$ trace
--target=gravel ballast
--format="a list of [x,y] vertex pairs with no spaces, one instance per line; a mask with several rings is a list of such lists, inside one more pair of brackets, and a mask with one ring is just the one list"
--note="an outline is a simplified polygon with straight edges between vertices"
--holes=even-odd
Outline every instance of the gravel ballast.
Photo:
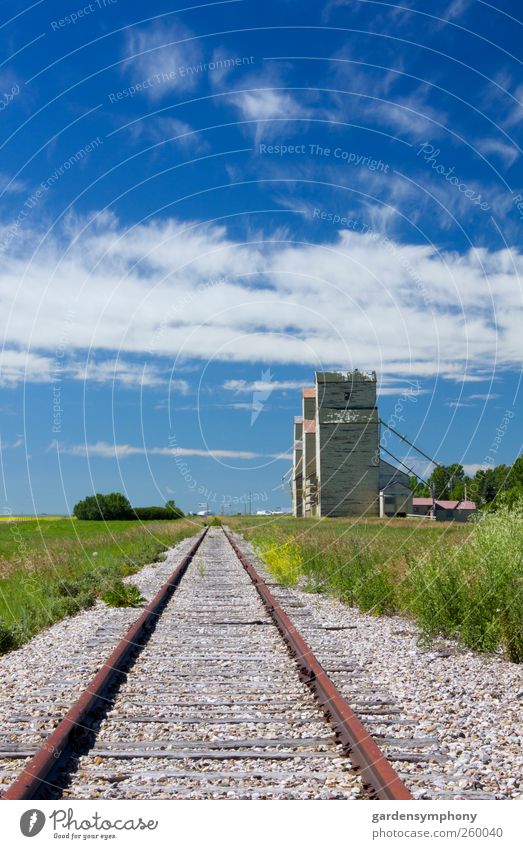
[[[54,728],[109,655],[117,643],[140,614],[140,610],[133,608],[112,608],[99,600],[94,607],[57,623],[39,634],[22,647],[0,657],[0,792],[4,791],[29,759],[29,754],[21,759],[10,756],[10,749],[33,752]],[[151,600],[195,541],[189,537],[167,551],[164,561],[146,566],[126,580],[136,584],[147,601]]]
[[[260,626],[267,614],[220,530],[213,528],[168,605],[173,615],[161,620],[154,634],[167,646],[150,657],[144,649],[137,662],[138,688],[132,682],[122,688],[122,716],[105,719],[94,752],[85,760],[67,793],[73,798],[366,798],[361,783],[334,745],[330,733],[309,691],[298,681],[293,663],[272,625]],[[234,535],[342,693],[417,799],[522,799],[523,752],[522,748],[523,668],[494,655],[483,655],[462,648],[449,639],[425,644],[415,623],[400,617],[374,617],[327,597],[277,585],[248,543]],[[136,608],[114,609],[101,603],[53,626],[19,649],[0,658],[0,791],[5,790],[71,705],[140,613]],[[130,578],[150,601],[194,542],[193,536],[168,551],[165,561],[144,568]],[[220,582],[225,580],[230,597],[225,608],[217,602]],[[189,641],[182,650],[176,630],[181,622]],[[163,745],[164,755],[134,751],[133,744],[140,750]],[[227,740],[228,758],[215,749],[220,740]],[[119,756],[107,752],[115,742],[123,749]],[[245,748],[254,749],[246,767]],[[154,734],[146,720],[155,717]],[[242,627],[234,621],[241,611]]]
[[[377,617],[347,606],[332,598],[277,585],[253,547],[239,536],[234,537],[270,586],[272,592],[289,614],[322,664],[362,721],[367,726],[414,796],[419,799],[476,798],[514,799],[523,797],[523,667],[493,655],[481,654],[461,647],[452,640],[439,640],[426,644],[416,624],[399,616]],[[399,743],[398,738],[424,742],[417,745]],[[345,665],[349,671],[331,671]]]

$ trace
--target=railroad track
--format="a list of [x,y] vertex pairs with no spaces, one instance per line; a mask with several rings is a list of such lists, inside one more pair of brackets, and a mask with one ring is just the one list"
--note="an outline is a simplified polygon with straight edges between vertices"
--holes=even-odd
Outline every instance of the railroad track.
[[202,533],[81,695],[36,752],[11,746],[10,757],[27,759],[23,769],[4,794],[3,799],[275,798],[410,799],[411,795],[368,731],[364,728],[266,584],[228,533],[214,527]]

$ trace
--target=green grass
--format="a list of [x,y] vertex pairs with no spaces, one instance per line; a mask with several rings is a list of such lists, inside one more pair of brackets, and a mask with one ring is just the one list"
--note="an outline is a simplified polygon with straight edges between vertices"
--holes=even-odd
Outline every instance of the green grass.
[[0,653],[16,648],[44,628],[65,617],[93,605],[97,598],[107,597],[108,604],[139,604],[139,596],[131,589],[122,590],[121,578],[132,574],[146,563],[154,562],[166,548],[197,532],[202,524],[184,520],[138,523],[134,521],[89,522],[64,518],[51,521],[1,524],[0,529]]
[[462,524],[409,520],[367,520],[264,518],[243,517],[227,519],[228,523],[254,543],[276,580],[289,585],[300,584],[306,591],[327,593],[349,604],[376,615],[397,613],[413,618],[427,635],[450,636],[479,651],[501,650],[514,662],[523,662],[523,500],[510,510],[505,506],[473,523]]
[[22,515],[16,516],[8,514],[0,515],[0,522],[32,522],[37,521],[41,522],[54,521],[64,518],[63,516],[52,516]]
[[121,579],[116,579],[102,595],[102,600],[110,606],[117,607],[135,607],[142,604],[147,600],[142,596],[138,587],[130,583],[124,583]]

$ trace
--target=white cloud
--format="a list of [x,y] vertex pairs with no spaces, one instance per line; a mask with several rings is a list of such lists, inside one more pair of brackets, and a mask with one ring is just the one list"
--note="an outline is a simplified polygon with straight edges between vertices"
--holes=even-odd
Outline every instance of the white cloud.
[[468,400],[480,400],[487,401],[497,399],[502,396],[495,393],[478,393],[480,394],[475,394],[468,396]]
[[53,362],[52,358],[33,353],[27,353],[23,351],[7,349],[4,348],[0,353],[0,385],[5,387],[15,385],[24,380],[37,383],[42,382],[48,382],[51,378],[53,366]]
[[228,391],[233,391],[236,393],[246,393],[270,391],[281,390],[292,390],[301,389],[304,384],[298,381],[265,381],[263,380],[249,381],[238,379],[232,379],[225,381],[222,388]]
[[471,0],[453,0],[448,7],[443,13],[443,17],[449,19],[462,16],[465,11],[469,8],[471,4]]
[[519,158],[519,152],[515,145],[510,144],[494,138],[485,138],[477,141],[477,147],[487,158],[491,155],[497,156],[505,166],[509,167]]
[[271,138],[273,134],[280,135],[286,133],[286,126],[293,117],[305,117],[307,113],[299,107],[295,99],[287,93],[273,90],[260,90],[242,92],[231,97],[231,101],[238,109],[243,120],[247,122],[253,122],[251,126],[245,127],[247,134],[253,134],[257,145],[262,138]]
[[267,455],[256,452],[225,449],[202,449],[177,447],[176,449],[172,449],[171,453],[176,456],[185,456],[208,457],[224,458],[251,459],[275,455]]
[[[418,456],[405,455],[397,458],[402,463],[397,466],[408,475],[410,473],[417,476],[422,480],[427,481],[436,465]],[[384,459],[396,466],[396,461],[385,454]]]
[[370,123],[388,127],[396,132],[403,133],[410,137],[419,138],[424,134],[429,133],[432,138],[444,132],[448,121],[448,116],[443,112],[431,106],[420,91],[406,98],[397,98],[393,103],[383,100],[361,103],[361,112],[366,116]]
[[421,389],[406,385],[399,385],[397,386],[378,387],[377,392],[378,396],[395,396],[399,398],[405,395],[410,398],[414,398],[420,395],[430,394],[431,390],[429,389]]
[[201,59],[201,50],[197,41],[189,30],[178,22],[168,25],[163,22],[157,22],[144,28],[132,27],[127,30],[124,52],[124,69],[130,75],[132,84],[140,83],[144,80],[156,80],[156,75],[160,75],[160,80],[144,88],[144,93],[152,100],[157,100],[174,90],[189,91],[198,86],[198,71],[194,72]]
[[[174,220],[156,221],[127,229],[106,216],[103,226],[81,232],[78,222],[67,246],[56,234],[31,258],[41,233],[28,230],[25,244],[3,255],[0,273],[0,332],[5,341],[0,377],[6,383],[22,379],[49,380],[54,367],[56,347],[66,333],[69,375],[84,380],[81,352],[90,351],[93,362],[86,375],[94,380],[112,381],[117,352],[116,380],[129,384],[140,381],[145,362],[145,381],[155,385],[164,378],[157,358],[168,358],[169,370],[190,360],[301,364],[320,370],[331,367],[375,369],[378,374],[402,379],[438,375],[459,381],[483,381],[495,368],[518,368],[521,361],[521,343],[523,255],[515,249],[473,249],[461,255],[424,245],[399,244],[375,234],[339,231],[337,241],[326,244],[271,243],[270,237],[250,243],[236,243],[223,228],[195,222],[183,225]],[[65,321],[69,309],[74,318]]]
[[459,408],[473,408],[475,405],[468,403],[460,401],[447,401],[449,402],[445,402],[445,406],[452,408],[458,409]]
[[[347,122],[347,115],[370,127],[378,127],[381,132],[385,130],[416,138],[425,135],[432,139],[447,132],[448,114],[435,105],[437,101],[434,87],[426,83],[417,83],[405,69],[403,56],[396,52],[388,58],[389,67],[386,71],[367,66],[345,45],[342,50],[332,56],[330,69],[339,93],[331,93],[333,106],[330,111],[330,118],[333,124]],[[405,84],[411,87],[411,91],[404,93]],[[403,91],[395,90],[403,82]]]
[[507,112],[507,116],[504,122],[504,126],[508,128],[514,127],[520,124],[523,119],[523,84],[519,84],[515,90],[514,95],[514,99],[511,99],[510,105]]
[[122,460],[132,456],[140,455],[153,456],[153,455],[174,457],[179,456],[205,457],[221,459],[255,459],[262,458],[285,459],[292,459],[292,455],[284,454],[270,454],[248,451],[225,449],[207,449],[176,447],[156,447],[134,446],[126,444],[113,444],[103,441],[90,444],[63,445],[53,442],[49,447],[50,451],[58,449],[59,453],[76,456],[109,458]]
[[74,358],[66,358],[65,349],[61,348],[51,356],[9,348],[4,348],[0,353],[0,386],[8,387],[17,385],[23,382],[42,383],[58,382],[64,379],[105,384],[119,384],[135,388],[164,385],[185,395],[190,387],[186,380],[179,379],[168,380],[168,373],[151,364],[141,364],[113,358],[81,361]]
[[241,90],[231,93],[227,100],[235,107],[243,121],[250,122],[244,129],[247,135],[254,136],[257,144],[261,138],[270,139],[275,133],[280,136],[287,132],[288,123],[296,119],[320,118],[324,111],[318,103],[313,111],[310,104],[312,93],[300,92],[300,101],[297,100],[294,94],[286,90],[285,85],[277,72],[272,69],[263,75],[252,75],[242,78]]
[[257,90],[241,92],[233,96],[233,101],[237,106],[246,120],[264,120],[276,118],[288,118],[295,114],[299,114],[299,108],[293,97],[288,93],[259,87]]
[[24,438],[21,436],[17,436],[17,438],[11,441],[9,440],[3,440],[0,435],[0,451],[7,450],[11,450],[16,449],[25,445]]
[[[107,360],[98,362],[92,361],[85,363],[75,363],[66,367],[65,372],[67,376],[83,382],[108,383],[119,383],[129,386],[158,386],[167,384],[166,375],[153,368],[143,365],[128,362],[119,360]],[[177,389],[185,394],[188,390],[188,385],[186,381],[181,380],[175,382]]]
[[494,468],[493,464],[485,464],[474,463],[470,464],[462,464],[466,475],[473,477],[477,471],[481,470],[485,470]]
[[204,136],[187,123],[176,118],[158,117],[152,117],[148,116],[145,120],[135,121],[130,124],[128,128],[134,141],[151,141],[153,145],[149,152],[159,157],[165,154],[165,145],[171,144],[191,153],[194,158],[206,151],[211,149]]
[[17,194],[28,190],[27,184],[21,180],[14,178],[10,175],[4,172],[0,172],[0,195],[7,194]]

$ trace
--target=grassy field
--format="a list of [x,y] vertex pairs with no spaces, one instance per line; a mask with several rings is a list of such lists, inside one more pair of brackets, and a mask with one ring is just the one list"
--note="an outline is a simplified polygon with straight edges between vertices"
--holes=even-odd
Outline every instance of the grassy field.
[[8,514],[0,515],[0,523],[25,522],[43,522],[54,521],[65,518],[64,516],[40,516],[30,515],[32,516],[24,515],[16,516]]
[[283,584],[300,586],[311,593],[328,593],[344,602],[376,615],[398,613],[415,619],[427,635],[451,636],[479,651],[501,650],[514,662],[523,662],[523,507],[523,502],[510,510],[504,508],[484,516],[480,522],[463,524],[399,519],[392,520],[294,519],[287,517],[227,517],[227,523],[253,543],[274,577]]
[[115,604],[138,601],[139,596],[123,588],[122,578],[133,573],[146,563],[155,561],[164,549],[199,531],[201,524],[186,520],[148,522],[124,521],[97,522],[45,517],[44,521],[3,522],[0,526],[0,654],[20,645],[42,629],[61,619],[93,604],[99,596]]

